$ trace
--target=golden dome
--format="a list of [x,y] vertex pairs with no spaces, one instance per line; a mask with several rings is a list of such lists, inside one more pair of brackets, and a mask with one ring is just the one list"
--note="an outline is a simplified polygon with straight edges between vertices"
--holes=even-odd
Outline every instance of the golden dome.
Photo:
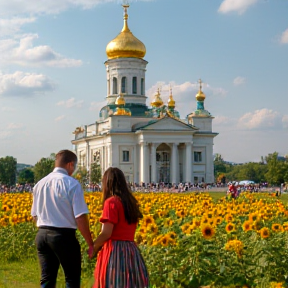
[[129,109],[121,108],[117,107],[117,108],[113,115],[122,116],[131,116],[131,111],[127,110]]
[[130,5],[123,5],[124,9],[124,25],[122,31],[118,34],[119,35],[110,42],[108,44],[106,48],[106,52],[108,59],[123,58],[130,58],[128,57],[137,58],[142,58],[145,56],[146,52],[146,48],[144,44],[138,39],[134,36],[128,27],[128,23],[127,22],[128,18],[127,9]]
[[159,88],[157,92],[158,93],[156,93],[152,102],[151,103],[152,107],[159,107],[163,105],[163,102],[160,96]]
[[204,93],[203,93],[200,89],[196,95],[196,100],[199,101],[204,101],[206,97]]
[[203,83],[201,79],[200,78],[198,82],[200,85],[199,90],[195,97],[196,97],[196,100],[199,101],[204,101],[206,97],[202,90],[202,83]]
[[116,98],[115,105],[120,106],[120,105],[124,106],[126,104],[125,100],[123,96],[123,94],[121,94]]
[[172,90],[170,87],[170,94],[168,102],[168,107],[171,108],[175,108],[175,103],[176,103],[174,99],[173,100]]

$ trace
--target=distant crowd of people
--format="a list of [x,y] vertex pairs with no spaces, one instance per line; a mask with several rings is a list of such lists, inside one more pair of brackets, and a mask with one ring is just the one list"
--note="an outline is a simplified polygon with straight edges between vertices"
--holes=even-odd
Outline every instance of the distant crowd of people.
[[23,184],[25,185],[18,184],[10,186],[6,185],[0,185],[0,193],[15,193],[32,192],[34,185],[35,184],[31,184],[27,183],[29,184]]

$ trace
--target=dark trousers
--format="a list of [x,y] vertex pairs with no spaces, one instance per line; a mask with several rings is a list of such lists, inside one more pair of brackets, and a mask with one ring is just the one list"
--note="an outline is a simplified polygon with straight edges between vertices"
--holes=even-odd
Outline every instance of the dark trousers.
[[81,266],[81,255],[80,246],[75,234],[76,230],[65,228],[43,227],[39,227],[35,240],[41,269],[41,281],[40,279],[41,288],[55,288],[57,275],[60,263],[64,271],[66,284],[66,288],[80,288]]

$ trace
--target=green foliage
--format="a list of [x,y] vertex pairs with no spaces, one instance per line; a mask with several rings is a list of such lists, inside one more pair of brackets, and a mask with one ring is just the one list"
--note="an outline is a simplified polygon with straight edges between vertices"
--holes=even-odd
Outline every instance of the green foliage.
[[3,158],[0,158],[0,183],[7,185],[14,185],[16,182],[17,162],[17,161],[14,157],[10,156],[7,156]]
[[30,168],[25,168],[23,169],[19,172],[17,182],[20,184],[30,183],[34,183],[34,173],[32,169]]
[[52,155],[51,153],[51,156],[47,158],[41,158],[35,165],[33,169],[34,173],[34,178],[35,182],[37,182],[47,175],[53,171],[55,164],[55,158],[51,157]]
[[272,185],[279,185],[282,183],[288,183],[288,162],[287,158],[279,159],[277,151],[265,157],[261,156],[261,160],[259,163],[251,162],[243,164],[235,165],[225,162],[220,154],[216,154],[214,161],[215,179],[219,179],[219,177],[225,175],[226,177],[226,182],[232,181],[251,180],[257,183],[266,182],[270,183]]
[[99,183],[101,181],[102,175],[101,170],[101,166],[99,164],[95,163],[94,162],[91,166],[90,175],[90,182],[96,184],[94,183]]
[[89,177],[87,169],[84,167],[80,167],[76,170],[78,171],[72,175],[73,177],[79,181],[83,189],[84,190],[86,186],[86,185],[89,181]]

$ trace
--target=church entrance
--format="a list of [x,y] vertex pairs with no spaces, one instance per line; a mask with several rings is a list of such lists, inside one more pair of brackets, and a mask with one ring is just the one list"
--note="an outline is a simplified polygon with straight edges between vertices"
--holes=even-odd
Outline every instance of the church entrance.
[[157,175],[157,180],[159,184],[159,182],[170,183],[170,159],[171,151],[170,147],[166,144],[163,143],[157,147],[156,154]]

